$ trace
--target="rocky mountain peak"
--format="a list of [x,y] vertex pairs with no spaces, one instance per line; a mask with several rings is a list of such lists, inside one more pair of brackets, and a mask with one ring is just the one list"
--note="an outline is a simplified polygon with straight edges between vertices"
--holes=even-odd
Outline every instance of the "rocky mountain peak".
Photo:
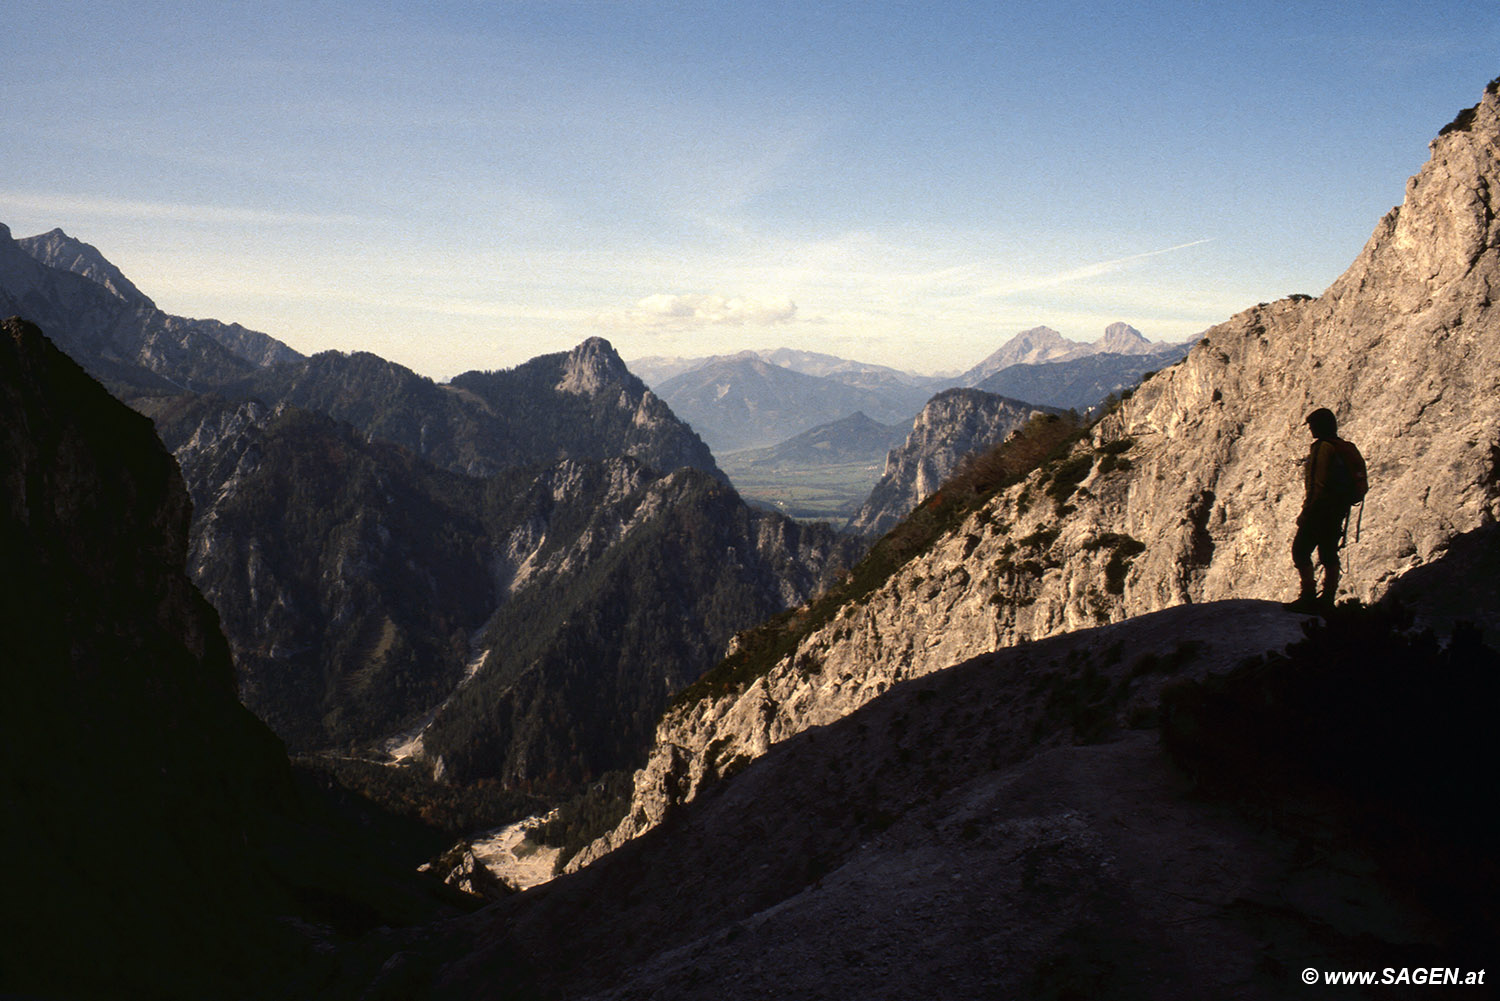
[[862,508],[849,523],[849,531],[872,538],[888,531],[925,499],[933,494],[955,472],[965,457],[993,446],[1038,412],[1047,409],[975,389],[950,389],[934,396],[917,417],[904,443],[889,452],[884,471]]
[[631,377],[623,360],[608,341],[600,337],[589,337],[565,356],[562,376],[556,387],[558,391],[582,395],[594,395],[609,385],[617,384]]
[[1486,252],[1492,252],[1497,240],[1497,207],[1494,198],[1497,170],[1497,135],[1500,131],[1500,80],[1490,82],[1480,103],[1461,112],[1429,145],[1430,160],[1423,170],[1408,181],[1402,205],[1385,215],[1351,268],[1329,290],[1326,296],[1342,298],[1357,294],[1388,307],[1411,308],[1431,288],[1452,283],[1471,273]]
[[16,241],[27,253],[43,264],[82,275],[108,290],[119,299],[134,307],[154,309],[156,305],[94,246],[70,236],[59,227],[48,232]]
[[959,383],[970,388],[992,375],[1017,364],[1032,364],[1055,361],[1091,351],[1090,347],[1071,340],[1048,326],[1038,326],[1021,332],[1013,336],[998,349],[960,377]]
[[1104,353],[1131,354],[1151,353],[1156,348],[1138,330],[1123,322],[1115,322],[1106,327],[1103,337],[1094,343],[1095,350]]
[[1016,364],[1044,361],[1072,351],[1077,345],[1057,331],[1047,326],[1039,326],[1018,333],[982,363],[996,368]]

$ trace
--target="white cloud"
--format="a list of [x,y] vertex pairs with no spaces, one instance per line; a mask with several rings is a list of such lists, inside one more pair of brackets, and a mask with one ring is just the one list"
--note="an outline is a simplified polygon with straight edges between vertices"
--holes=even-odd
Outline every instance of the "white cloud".
[[765,326],[790,321],[796,314],[798,306],[789,298],[765,300],[717,294],[682,294],[660,293],[643,298],[631,309],[605,315],[600,319],[608,325],[651,330],[682,330],[716,326]]

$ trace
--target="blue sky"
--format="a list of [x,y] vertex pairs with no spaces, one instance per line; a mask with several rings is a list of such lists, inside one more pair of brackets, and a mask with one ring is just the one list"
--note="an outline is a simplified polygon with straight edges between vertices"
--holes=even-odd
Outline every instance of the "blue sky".
[[368,349],[441,379],[471,368],[501,368],[602,334],[626,356],[703,354],[788,345],[922,371],[967,367],[1025,328],[1044,323],[1082,341],[1125,319],[1154,340],[1181,340],[1259,301],[1322,291],[1345,269],[1427,156],[1426,144],[1500,72],[1500,13],[1470,2],[1246,3],[721,3],[531,0],[482,3],[84,3],[8,0],[0,83],[0,217],[19,237],[58,227],[97,246],[166,311],[243,323],[307,351]]

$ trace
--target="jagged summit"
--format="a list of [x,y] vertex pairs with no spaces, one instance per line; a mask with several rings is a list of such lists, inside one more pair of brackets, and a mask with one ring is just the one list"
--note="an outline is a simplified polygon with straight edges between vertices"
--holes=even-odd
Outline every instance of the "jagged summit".
[[17,240],[17,244],[34,258],[46,265],[82,275],[108,290],[117,297],[132,306],[150,309],[156,308],[154,302],[137,288],[129,279],[94,246],[70,236],[59,227],[46,233]]
[[562,376],[556,387],[559,391],[584,395],[592,395],[611,385],[635,379],[609,341],[596,336],[585,340],[565,356]]
[[968,372],[961,379],[964,385],[972,385],[989,375],[1016,364],[1029,364],[1057,360],[1074,354],[1082,345],[1067,338],[1057,331],[1047,326],[1038,326],[1018,333]]

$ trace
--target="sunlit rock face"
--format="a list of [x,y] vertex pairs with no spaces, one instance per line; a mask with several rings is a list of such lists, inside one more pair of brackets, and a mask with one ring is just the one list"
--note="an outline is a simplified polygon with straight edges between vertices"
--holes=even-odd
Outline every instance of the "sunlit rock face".
[[1040,409],[1020,401],[972,389],[954,389],[934,396],[916,419],[904,444],[889,453],[883,474],[858,514],[850,521],[850,530],[866,536],[877,536],[890,529],[953,474],[965,456],[998,443]]
[[1299,296],[1253,307],[1212,328],[1184,360],[1147,380],[1122,406],[1098,423],[1065,461],[1077,486],[1056,496],[1057,465],[1005,490],[889,577],[876,592],[844,609],[743,690],[682,705],[661,722],[651,762],[636,777],[635,801],[620,828],[581,861],[648,829],[720,773],[723,763],[755,757],[798,731],[845,716],[894,684],[997,648],[1182,604],[1233,598],[1285,599],[1296,589],[1288,553],[1302,499],[1302,461],[1310,444],[1303,417],[1317,406],[1338,414],[1341,435],[1359,444],[1369,464],[1371,485],[1357,541],[1346,552],[1342,595],[1371,601],[1402,575],[1441,556],[1455,538],[1500,519],[1500,324],[1490,299],[1500,283],[1500,231],[1491,194],[1500,188],[1500,92],[1499,81],[1431,143],[1431,159],[1408,184],[1404,203],[1380,221],[1365,248],[1344,275],[1319,297]]

